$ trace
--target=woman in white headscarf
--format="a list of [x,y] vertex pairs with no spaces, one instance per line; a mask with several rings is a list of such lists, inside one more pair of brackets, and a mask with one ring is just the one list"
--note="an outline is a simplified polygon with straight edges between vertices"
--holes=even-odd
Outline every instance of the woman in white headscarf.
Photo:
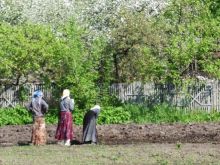
[[60,105],[60,113],[59,120],[56,132],[55,137],[59,142],[60,144],[64,144],[66,146],[70,146],[71,144],[71,140],[73,140],[73,135],[74,137],[73,130],[72,113],[74,109],[74,100],[70,98],[70,91],[67,89],[65,89],[61,98]]
[[96,105],[88,111],[85,115],[83,121],[83,140],[82,138],[83,143],[89,143],[96,144],[98,140],[97,136],[96,121],[100,112],[100,108],[101,109],[99,105]]

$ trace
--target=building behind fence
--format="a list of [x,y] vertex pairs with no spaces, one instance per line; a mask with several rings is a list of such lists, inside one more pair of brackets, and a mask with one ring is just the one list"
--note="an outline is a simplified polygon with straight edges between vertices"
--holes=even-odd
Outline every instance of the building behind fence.
[[[153,105],[157,104],[166,103],[170,105],[183,108],[194,109],[201,109],[206,111],[215,110],[220,111],[220,80],[215,81],[201,82],[194,83],[186,86],[181,86],[177,87],[172,84],[162,84],[146,83],[136,82],[129,84],[122,83],[114,84],[110,86],[110,95],[113,95],[123,102],[142,103],[149,105]],[[18,86],[11,85],[5,86],[0,86],[0,107],[14,107],[18,105],[24,106],[31,98],[33,93],[36,89],[40,89],[43,91],[45,99],[48,101],[54,100],[53,95],[54,86],[48,87],[41,84],[24,84],[26,85]]]

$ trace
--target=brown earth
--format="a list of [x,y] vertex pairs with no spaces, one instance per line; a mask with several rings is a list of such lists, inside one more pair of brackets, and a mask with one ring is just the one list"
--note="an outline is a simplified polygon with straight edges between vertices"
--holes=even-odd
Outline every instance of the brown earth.
[[[201,123],[199,124],[151,124],[139,125],[135,124],[101,125],[97,125],[99,143],[104,144],[117,144],[140,143],[144,142],[149,143],[203,143],[220,143],[220,123]],[[31,135],[31,125],[11,125],[9,126],[4,126],[0,127],[0,146],[15,145],[26,145],[30,143]],[[54,138],[56,127],[56,125],[47,125],[48,140],[48,144],[56,143],[56,140]],[[72,144],[80,144],[82,135],[82,126],[74,126],[75,134],[75,139]]]

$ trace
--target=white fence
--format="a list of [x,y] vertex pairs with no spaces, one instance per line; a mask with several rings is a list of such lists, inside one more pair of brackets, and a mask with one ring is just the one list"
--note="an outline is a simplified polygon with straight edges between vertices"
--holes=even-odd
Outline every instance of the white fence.
[[220,81],[215,80],[217,81],[201,82],[194,83],[186,86],[175,87],[174,85],[170,84],[156,85],[158,84],[150,83],[142,84],[141,82],[137,82],[130,84],[121,83],[117,84],[113,84],[110,88],[110,93],[118,98],[123,102],[145,103],[149,105],[153,105],[166,102],[167,103],[174,106],[190,109],[200,109],[208,111],[213,110],[220,111]]
[[[174,106],[191,109],[201,109],[206,111],[215,110],[220,111],[220,81],[210,81],[208,82],[199,82],[186,86],[181,86],[177,87],[171,84],[165,84],[161,85],[150,83],[142,84],[141,82],[137,82],[130,84],[121,83],[117,84],[113,84],[110,88],[110,94],[115,96],[123,102],[127,102],[144,103],[150,106],[153,105],[163,103],[167,103]],[[47,87],[41,84],[26,84],[22,86],[0,86],[0,107],[15,107],[16,105],[20,105],[24,106],[30,99],[32,97],[32,93],[37,89],[41,89],[44,94],[44,98],[48,101],[54,101],[53,94],[54,86]]]
[[19,105],[23,106],[29,101],[32,96],[33,92],[38,89],[42,90],[44,94],[44,98],[49,101],[50,100],[52,99],[52,92],[53,88],[52,86],[48,88],[49,87],[45,87],[45,85],[39,84],[26,84],[21,86],[9,85],[0,86],[0,107],[16,107],[14,106]]

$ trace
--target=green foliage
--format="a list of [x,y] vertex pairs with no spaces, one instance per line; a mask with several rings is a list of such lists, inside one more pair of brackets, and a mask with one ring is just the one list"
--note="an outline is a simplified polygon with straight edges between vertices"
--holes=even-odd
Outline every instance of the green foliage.
[[[65,88],[69,88],[77,102],[78,107],[82,109],[87,108],[96,102],[99,91],[96,84],[98,72],[99,56],[96,52],[88,53],[85,48],[82,39],[83,31],[76,25],[74,21],[69,21],[63,26],[56,29],[58,30],[54,33],[50,27],[46,26],[27,23],[12,26],[12,25],[5,23],[0,23],[0,59],[3,63],[0,67],[0,79],[8,84],[12,83],[19,84],[22,79],[22,83],[28,81],[40,81],[48,84],[52,82],[55,82],[58,89],[56,97],[59,97],[60,92]],[[24,100],[22,91],[20,97]]]
[[122,107],[103,107],[99,116],[98,123],[101,124],[116,124],[125,123],[129,121],[130,121],[130,113],[127,111]]
[[28,100],[29,90],[26,86],[21,86],[19,89],[18,93],[19,97],[19,100],[23,101],[27,101]]
[[[83,30],[78,27],[74,20],[71,20],[63,26],[58,28],[56,32],[60,34],[60,40],[59,45],[54,48],[58,49],[52,57],[50,64],[51,68],[53,68],[54,75],[53,79],[56,83],[57,87],[59,88],[59,92],[66,88],[70,88],[72,97],[76,100],[76,104],[78,108],[82,109],[86,109],[95,103],[98,93],[98,87],[95,83],[97,79],[97,72],[98,74],[97,68],[98,62],[99,64],[98,54],[94,53],[88,53],[82,38],[85,33]],[[48,79],[51,80],[51,78]]]
[[146,18],[143,12],[137,13],[132,13],[126,10],[122,10],[121,15],[122,19],[114,21],[114,28],[111,34],[112,38],[112,47],[114,63],[114,70],[116,82],[121,82],[141,80],[158,80],[164,73],[164,62],[166,61],[160,60],[163,58],[163,54],[161,50],[165,41],[165,35],[161,33],[160,29],[156,28],[158,27],[154,25],[155,19],[151,18]]
[[13,125],[24,124],[28,124],[32,122],[32,118],[31,116],[26,109],[19,107],[15,107],[17,108],[1,109],[0,110],[0,117],[1,115],[0,122],[0,126],[5,125]]
[[0,58],[3,63],[0,67],[1,78],[6,79],[7,83],[15,83],[19,84],[21,78],[23,78],[25,82],[29,79],[40,80],[46,78],[53,78],[53,73],[51,73],[50,63],[50,59],[56,54],[60,53],[62,49],[58,46],[59,41],[56,37],[48,27],[44,26],[29,24],[24,24],[20,25],[12,26],[6,23],[0,23]]
[[[157,106],[150,109],[143,106],[127,105],[123,106],[118,100],[109,96],[109,85],[115,82],[143,81],[150,80],[158,82],[165,81],[179,82],[187,76],[194,76],[201,73],[216,78],[220,78],[220,59],[215,57],[212,53],[220,51],[219,42],[220,33],[219,22],[219,0],[209,0],[205,1],[197,0],[172,0],[167,7],[165,2],[157,8],[157,3],[147,6],[145,1],[137,2],[136,6],[130,1],[104,1],[100,3],[96,1],[86,1],[82,4],[79,0],[67,4],[56,1],[52,3],[48,0],[41,4],[24,1],[5,0],[0,3],[0,82],[6,84],[39,81],[46,84],[55,83],[57,89],[54,93],[54,97],[59,98],[63,88],[69,88],[76,104],[76,123],[81,124],[84,111],[96,103],[104,106],[103,111],[105,117],[100,116],[100,123],[121,123],[131,120],[135,122],[169,122],[182,121],[186,122],[192,119],[196,121],[216,120],[217,113],[207,115],[202,113],[187,115],[169,106]],[[48,116],[48,123],[58,122],[55,116],[55,109]],[[28,99],[24,88],[18,93],[22,101]],[[84,15],[73,18],[75,11]],[[156,9],[151,12],[156,14],[150,14],[150,6]],[[118,113],[118,118],[112,118],[114,113]],[[83,22],[82,28],[76,23]],[[75,10],[75,4],[79,5],[79,9]],[[85,4],[87,8],[81,12]],[[125,110],[125,118],[123,118],[123,110]],[[159,9],[164,9],[159,13]]]
[[[49,109],[49,110],[45,117],[46,119],[46,123],[53,124],[57,124],[58,122],[60,110],[58,109]],[[82,125],[83,121],[83,116],[84,118],[85,111],[75,108],[72,114],[73,118],[73,121],[75,125]]]
[[136,123],[144,123],[149,115],[149,109],[147,109],[144,105],[140,105],[126,104],[125,106],[124,104],[124,109],[128,112],[130,113],[130,120]]
[[78,125],[82,125],[83,121],[83,118],[85,114],[85,111],[84,110],[76,109],[75,107],[73,114],[73,120],[74,124]]
[[[157,105],[152,108],[148,108],[143,105],[137,105],[125,104],[127,105],[116,107],[110,106],[102,107],[98,120],[98,124],[111,124],[134,123],[141,123],[139,124],[148,123],[174,123],[178,122],[182,123],[203,122],[215,122],[220,121],[220,112],[212,111],[210,113],[199,110],[195,111],[188,111],[181,109],[173,108],[165,104],[163,105]],[[17,108],[4,109],[0,109],[0,116],[1,114],[0,122],[0,126],[5,125],[15,125],[28,124],[32,123],[32,115],[25,109],[21,107],[15,107]],[[59,109],[50,109],[46,115],[46,123],[51,124],[57,124],[59,116]],[[76,108],[73,113],[73,118],[74,124],[78,125],[82,125],[84,116],[87,111]]]
[[210,9],[212,13],[214,16],[214,17],[218,17],[219,20],[220,18],[220,1],[218,0],[212,0],[210,7]]
[[171,107],[167,104],[157,105],[151,108],[146,107],[143,105],[131,105],[127,104],[129,105],[125,105],[124,109],[131,114],[131,121],[138,123],[173,123],[178,122],[182,123],[199,122],[215,122],[220,120],[220,112],[212,111],[209,113],[201,110],[197,110],[191,111],[190,110],[186,111],[187,110]]
[[163,27],[168,39],[167,46],[164,50],[167,54],[168,60],[167,67],[168,65],[167,79],[173,81],[178,81],[184,76],[199,74],[202,72],[208,74],[213,77],[213,76],[219,78],[219,59],[213,59],[212,53],[219,49],[218,41],[220,34],[219,22],[217,18],[212,15],[210,8],[212,1],[207,1],[204,3],[200,2],[200,0],[195,1],[193,0],[174,0],[169,7],[167,7],[164,13],[163,18],[161,16],[161,23],[165,22]]
[[45,119],[46,123],[55,124],[59,123],[58,122],[58,118],[59,112],[57,109],[49,109],[48,113],[46,114]]

